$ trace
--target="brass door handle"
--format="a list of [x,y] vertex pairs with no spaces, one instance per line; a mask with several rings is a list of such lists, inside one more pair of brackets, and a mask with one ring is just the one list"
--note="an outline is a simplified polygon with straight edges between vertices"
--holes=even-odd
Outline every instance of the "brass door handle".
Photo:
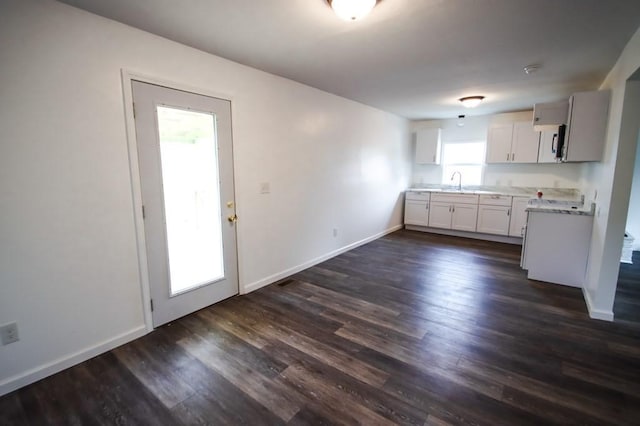
[[234,223],[237,222],[238,218],[236,214],[228,216],[228,220],[230,223]]

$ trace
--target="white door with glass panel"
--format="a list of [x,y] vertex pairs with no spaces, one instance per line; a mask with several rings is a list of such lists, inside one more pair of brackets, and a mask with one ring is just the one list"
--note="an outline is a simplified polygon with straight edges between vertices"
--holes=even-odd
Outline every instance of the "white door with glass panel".
[[231,127],[231,110],[229,101],[140,82],[132,81],[138,158],[141,181],[146,250],[151,294],[153,326],[156,327],[237,294],[238,288],[236,239]]

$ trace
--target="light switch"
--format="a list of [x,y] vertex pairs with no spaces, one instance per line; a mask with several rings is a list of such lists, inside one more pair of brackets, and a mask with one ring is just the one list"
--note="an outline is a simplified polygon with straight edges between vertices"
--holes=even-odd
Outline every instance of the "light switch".
[[263,194],[269,194],[270,192],[270,183],[268,182],[262,182],[260,185],[260,193]]

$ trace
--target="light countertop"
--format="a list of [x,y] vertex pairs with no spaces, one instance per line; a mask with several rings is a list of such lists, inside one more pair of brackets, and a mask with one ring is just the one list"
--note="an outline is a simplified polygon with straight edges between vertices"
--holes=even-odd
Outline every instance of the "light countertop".
[[461,191],[457,191],[457,186],[445,185],[423,184],[415,184],[407,191],[418,192],[441,192],[471,194],[488,194],[535,198],[538,190],[543,191],[543,199],[570,201],[582,201],[581,193],[578,189],[570,188],[538,188],[534,187],[490,186],[483,185],[471,186],[463,186]]
[[578,215],[593,216],[595,212],[595,203],[586,203],[557,200],[533,199],[528,202],[527,212],[533,212],[550,213],[561,214]]

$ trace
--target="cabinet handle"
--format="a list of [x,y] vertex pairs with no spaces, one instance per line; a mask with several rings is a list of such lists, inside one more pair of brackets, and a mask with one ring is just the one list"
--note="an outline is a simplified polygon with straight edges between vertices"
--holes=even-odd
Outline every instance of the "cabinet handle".
[[436,157],[437,156],[433,155],[433,163],[437,162],[436,161]]
[[510,155],[508,152],[507,155],[506,161],[508,162],[509,160]]
[[512,153],[512,161],[516,160],[515,159],[515,153]]
[[426,203],[426,208],[428,211],[429,207],[429,203]]
[[512,209],[508,209],[507,212],[507,216],[510,216],[510,210]]

